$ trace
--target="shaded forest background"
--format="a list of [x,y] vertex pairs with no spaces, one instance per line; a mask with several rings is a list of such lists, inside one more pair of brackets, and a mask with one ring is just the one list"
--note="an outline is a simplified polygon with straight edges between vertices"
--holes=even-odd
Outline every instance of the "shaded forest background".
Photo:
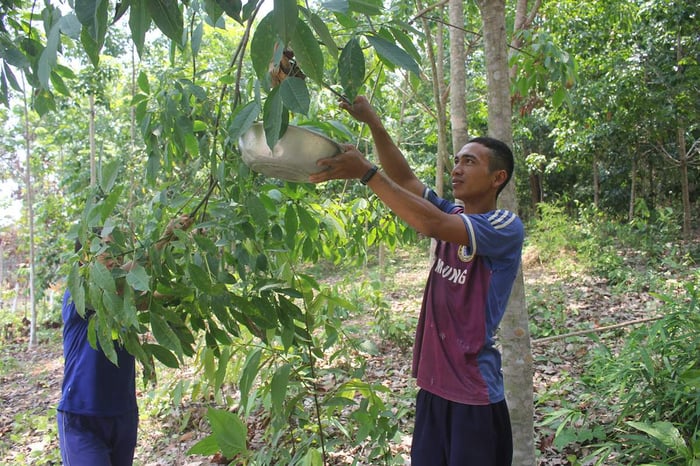
[[[12,0],[0,3],[0,120],[0,178],[22,205],[21,216],[4,219],[0,232],[2,303],[11,330],[24,317],[30,322],[29,347],[40,345],[37,323],[59,323],[58,301],[67,286],[81,299],[101,303],[94,338],[111,341],[113,330],[140,360],[147,381],[163,368],[195,367],[205,383],[180,388],[189,397],[212,396],[217,407],[208,413],[209,423],[236,426],[199,445],[199,452],[219,451],[269,461],[316,463],[327,455],[322,428],[342,406],[357,406],[345,435],[372,438],[368,458],[386,458],[393,432],[384,402],[382,381],[365,381],[361,370],[345,362],[355,340],[343,332],[348,315],[367,306],[385,310],[387,299],[380,290],[327,287],[322,263],[339,271],[348,264],[361,268],[376,261],[383,271],[388,255],[424,243],[361,188],[353,183],[289,184],[253,174],[240,160],[237,138],[254,120],[263,119],[272,145],[288,124],[304,125],[372,153],[366,131],[337,109],[337,95],[369,94],[420,177],[448,193],[451,148],[464,136],[489,132],[487,62],[482,14],[494,1],[421,4],[343,1],[299,5],[281,0],[268,5],[232,1],[86,2],[36,4]],[[697,265],[700,47],[700,7],[687,1],[504,2],[508,55],[512,142],[518,158],[514,199],[541,260],[569,280],[577,266],[616,285],[642,286],[629,275],[642,275],[670,307],[693,311]],[[116,237],[109,252],[140,265],[125,275],[106,274],[91,260],[102,251],[91,230],[99,225]],[[265,435],[274,452],[249,453],[240,440],[246,436],[244,421],[261,409],[269,414]],[[162,253],[154,247],[169,220],[183,212],[197,217],[194,231],[176,236]],[[696,413],[672,424],[686,448],[676,457],[694,461],[698,434]],[[528,297],[533,339],[549,336],[537,311],[552,309],[557,295]],[[687,381],[678,399],[692,407],[698,361],[685,361],[674,373]],[[570,408],[552,417],[562,447],[569,422],[585,423],[584,410]],[[299,73],[276,84],[284,48],[293,49]],[[663,419],[652,419],[644,432],[664,443],[676,438]],[[326,398],[318,396],[319,371],[329,371],[340,381]],[[136,298],[157,291],[173,299],[137,312]],[[397,332],[401,341],[409,330],[385,316],[377,324],[380,332]],[[576,444],[609,438],[609,431],[591,429],[591,438],[568,438]],[[233,379],[239,395],[228,400],[221,390]],[[71,252],[75,238],[90,246],[81,257]],[[124,297],[111,292],[119,282],[128,284]],[[462,98],[454,94],[454,82],[464,82]],[[628,268],[627,253],[642,258]],[[12,200],[4,200],[3,213],[9,215]],[[299,437],[297,449],[281,451]],[[566,320],[565,308],[551,318]]]

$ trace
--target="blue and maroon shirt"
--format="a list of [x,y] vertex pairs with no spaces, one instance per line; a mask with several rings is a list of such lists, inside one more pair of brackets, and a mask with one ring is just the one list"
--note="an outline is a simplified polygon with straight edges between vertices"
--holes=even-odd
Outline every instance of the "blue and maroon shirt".
[[451,401],[472,405],[485,405],[499,402],[505,399],[500,353],[495,347],[494,335],[504,314],[520,264],[524,233],[522,222],[514,213],[504,210],[496,210],[482,214],[464,214],[463,207],[438,197],[434,191],[426,189],[424,197],[445,212],[461,216],[469,237],[469,246],[438,241],[435,252],[435,259],[426,284],[414,347],[413,374],[420,388]]

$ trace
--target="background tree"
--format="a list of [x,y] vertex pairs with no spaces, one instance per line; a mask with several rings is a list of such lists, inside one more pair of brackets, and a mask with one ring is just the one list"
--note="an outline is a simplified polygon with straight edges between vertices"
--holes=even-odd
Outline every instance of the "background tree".
[[[528,319],[524,291],[524,281],[521,268],[515,281],[505,315],[501,324],[502,341],[504,361],[503,370],[506,383],[506,396],[510,407],[514,446],[513,463],[519,465],[527,465],[534,464],[534,434],[533,416],[532,361]],[[507,41],[504,0],[482,0],[478,2],[484,29],[484,48],[488,86],[488,134],[501,140],[512,146],[512,135],[510,93],[510,82],[508,78]],[[500,201],[504,207],[517,212],[517,202],[513,182],[502,192]]]

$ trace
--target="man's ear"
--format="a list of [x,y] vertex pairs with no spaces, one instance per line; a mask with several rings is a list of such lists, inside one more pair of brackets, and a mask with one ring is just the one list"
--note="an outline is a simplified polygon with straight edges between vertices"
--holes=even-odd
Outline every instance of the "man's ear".
[[498,188],[499,187],[503,185],[507,180],[508,178],[507,171],[503,169],[499,170],[497,170],[494,174],[494,178],[493,180],[494,186]]

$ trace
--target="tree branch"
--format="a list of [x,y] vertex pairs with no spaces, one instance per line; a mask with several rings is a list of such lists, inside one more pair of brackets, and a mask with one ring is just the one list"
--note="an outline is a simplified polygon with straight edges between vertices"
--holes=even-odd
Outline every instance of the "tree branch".
[[579,336],[592,334],[623,327],[660,320],[663,316],[658,316],[654,317],[634,320],[597,328],[577,331],[564,334],[558,335],[532,340],[532,345],[538,345],[575,336]]

